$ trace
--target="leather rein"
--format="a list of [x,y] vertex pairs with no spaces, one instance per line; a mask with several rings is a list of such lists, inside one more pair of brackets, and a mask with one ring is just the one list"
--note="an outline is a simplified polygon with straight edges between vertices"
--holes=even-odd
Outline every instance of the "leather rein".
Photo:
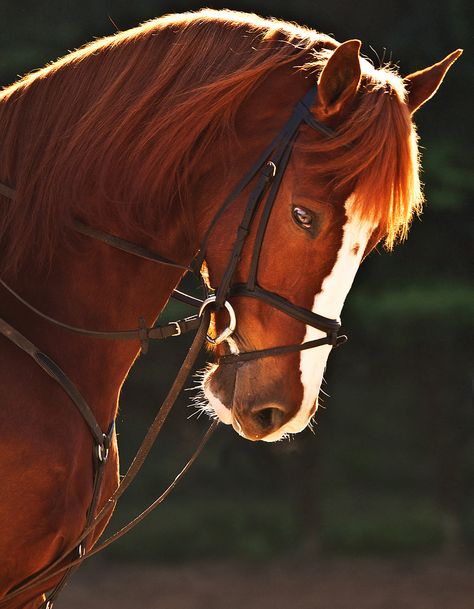
[[[329,138],[337,134],[313,118],[310,108],[314,103],[317,89],[314,85],[297,105],[288,121],[227,198],[212,220],[197,255],[189,267],[179,264],[145,248],[91,227],[77,220],[72,224],[75,231],[132,255],[164,265],[191,272],[200,277],[200,272],[213,231],[227,209],[250,183],[256,180],[243,214],[225,272],[215,293],[201,300],[177,290],[173,290],[172,297],[194,307],[199,307],[199,314],[169,323],[148,328],[140,317],[138,329],[110,331],[84,329],[52,318],[29,303],[0,278],[0,285],[23,305],[40,318],[62,329],[95,338],[118,340],[136,340],[140,342],[142,352],[147,353],[149,341],[163,339],[198,329],[193,342],[169,392],[160,408],[128,470],[117,488],[101,510],[96,514],[106,464],[115,426],[113,420],[105,433],[100,427],[91,408],[71,380],[55,361],[42,351],[5,320],[0,319],[0,333],[25,352],[51,377],[61,386],[79,411],[90,430],[93,439],[94,471],[92,500],[86,515],[85,526],[80,536],[50,565],[18,585],[0,600],[0,607],[13,598],[43,584],[62,573],[61,580],[41,605],[40,609],[50,609],[66,578],[87,558],[97,553],[129,531],[162,502],[193,463],[217,426],[217,420],[212,423],[192,456],[172,483],[146,510],[124,527],[93,549],[91,536],[98,525],[111,513],[117,502],[140,470],[187,378],[205,341],[218,344],[231,336],[236,324],[235,311],[227,298],[231,296],[257,298],[303,323],[327,333],[323,338],[302,343],[219,356],[218,364],[235,365],[257,358],[282,355],[328,344],[335,347],[346,341],[347,337],[338,335],[340,320],[330,319],[294,304],[286,299],[261,287],[257,280],[258,266],[267,224],[300,127],[304,123]],[[245,283],[236,284],[232,282],[257,210],[261,204],[263,208],[253,249],[249,275]],[[226,308],[230,317],[230,325],[214,339],[208,334],[211,307],[215,310]],[[15,199],[15,190],[0,182],[0,194],[9,199]]]

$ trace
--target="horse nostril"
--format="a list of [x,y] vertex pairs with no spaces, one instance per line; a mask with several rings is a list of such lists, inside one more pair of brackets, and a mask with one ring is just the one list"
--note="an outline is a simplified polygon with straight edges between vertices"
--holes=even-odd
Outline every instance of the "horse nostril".
[[232,412],[234,429],[240,434],[250,440],[260,440],[283,427],[291,416],[289,412],[282,406],[278,404],[269,405],[268,403],[264,405],[252,406],[244,410],[234,406]]
[[266,432],[278,429],[284,423],[285,413],[281,409],[273,407],[264,407],[252,413],[254,419],[263,432]]

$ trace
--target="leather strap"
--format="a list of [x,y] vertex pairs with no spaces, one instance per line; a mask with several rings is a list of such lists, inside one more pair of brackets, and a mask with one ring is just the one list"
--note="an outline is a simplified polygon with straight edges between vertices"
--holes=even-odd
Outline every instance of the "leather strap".
[[224,306],[236,268],[240,260],[241,254],[246,240],[249,233],[251,224],[256,211],[273,177],[273,164],[267,163],[264,167],[261,175],[255,188],[250,196],[242,219],[237,231],[236,237],[230,257],[216,294],[216,308]]
[[73,220],[73,224],[75,231],[89,237],[102,242],[110,246],[135,256],[154,262],[186,271],[191,271],[190,267],[174,262],[141,246],[135,244],[118,237],[109,234],[95,228],[93,228],[77,220]]
[[72,381],[54,360],[38,349],[35,345],[3,319],[0,318],[0,333],[26,353],[52,378],[59,384],[70,398],[88,425],[95,441],[98,445],[102,446],[104,441],[104,435],[91,409]]
[[231,291],[231,295],[236,296],[240,296],[253,298],[261,300],[280,310],[286,314],[303,323],[329,333],[338,332],[341,327],[340,320],[327,318],[302,307],[296,305],[279,295],[264,289],[257,285],[253,290],[248,289],[245,284],[235,284]]
[[347,341],[347,336],[343,335],[337,336],[335,333],[322,338],[302,343],[303,344],[288,345],[234,354],[225,355],[218,358],[218,365],[236,364],[260,358],[274,356],[278,356],[314,348],[327,344],[337,347],[343,344]]
[[[40,350],[22,334],[0,317],[0,333],[28,355],[52,378],[57,382],[73,402],[89,428],[94,440],[93,487],[92,499],[86,517],[85,530],[89,527],[93,520],[102,486],[105,468],[115,424],[113,421],[107,433],[103,433],[89,405],[75,385],[55,361]],[[64,586],[68,578],[75,571],[76,567],[72,568],[68,562],[61,579],[42,604],[39,609],[51,609],[55,599]],[[77,556],[82,557],[87,541],[87,537],[82,541],[71,551],[76,555],[71,557],[72,562]]]
[[179,335],[198,328],[200,323],[199,316],[192,316],[179,320],[170,322],[165,325],[148,328],[140,327],[136,329],[115,331],[91,330],[68,324],[55,319],[47,315],[32,305],[22,297],[2,280],[0,278],[0,285],[26,307],[38,316],[46,321],[66,330],[93,338],[115,340],[137,340],[143,343],[149,340],[160,340]]
[[[73,222],[73,226],[76,232],[92,238],[122,251],[147,260],[187,271],[192,271],[190,267],[172,261],[148,249],[97,229],[95,229],[76,219]],[[14,188],[0,182],[0,194],[12,200],[15,199],[16,192]]]
[[[93,549],[85,554],[80,558],[73,560],[69,565],[61,567],[55,571],[54,576],[71,568],[78,567],[87,559],[97,554],[119,539],[139,524],[168,497],[199,456],[208,441],[219,425],[219,420],[214,420],[210,425],[201,440],[201,441],[183,468],[163,492],[143,511],[126,525],[111,535],[105,540]],[[37,580],[36,585],[43,583],[43,580]],[[50,575],[45,579],[50,579]],[[1,607],[3,598],[0,604]]]
[[[105,450],[101,450],[98,446],[95,447],[94,454],[93,492],[91,502],[87,512],[85,528],[89,527],[93,520],[102,488],[106,464],[108,459],[109,449],[111,445],[115,427],[115,421],[113,421],[109,427],[108,431],[104,436],[104,440],[103,444]],[[54,602],[68,580],[79,567],[85,554],[87,546],[88,540],[87,538],[80,543],[71,554],[70,560],[66,566],[60,581],[47,596],[43,603],[40,605],[39,609],[52,609]],[[81,562],[77,563],[78,558]]]

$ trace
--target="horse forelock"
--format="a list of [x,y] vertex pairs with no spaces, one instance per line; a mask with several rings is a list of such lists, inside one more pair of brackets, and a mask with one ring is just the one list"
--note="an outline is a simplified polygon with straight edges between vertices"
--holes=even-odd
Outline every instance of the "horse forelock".
[[[353,208],[362,221],[377,225],[379,237],[385,237],[386,248],[391,249],[397,240],[406,238],[413,216],[421,212],[423,201],[423,195],[419,178],[420,164],[416,130],[406,103],[406,93],[403,81],[390,64],[378,69],[365,59],[361,59],[362,79],[358,94],[352,109],[337,128],[335,138],[322,140],[313,138],[301,147],[318,154],[318,162],[311,167],[314,172],[332,176],[332,186],[335,191],[349,189],[353,195]],[[301,69],[321,71],[330,55],[330,51],[323,49]]]

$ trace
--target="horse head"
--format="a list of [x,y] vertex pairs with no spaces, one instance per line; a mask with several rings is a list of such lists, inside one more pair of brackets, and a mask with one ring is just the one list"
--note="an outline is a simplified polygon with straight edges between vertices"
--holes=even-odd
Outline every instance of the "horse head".
[[[204,393],[213,411],[222,422],[232,425],[239,434],[251,440],[275,441],[306,428],[318,407],[318,397],[328,357],[337,340],[323,341],[328,329],[291,315],[291,306],[337,322],[361,261],[382,238],[390,249],[397,239],[405,237],[413,214],[420,212],[422,201],[415,130],[411,116],[438,88],[447,70],[461,52],[456,51],[438,64],[403,79],[388,70],[376,70],[359,56],[360,41],[351,40],[332,49],[325,49],[319,54],[317,92],[310,109],[313,119],[329,129],[312,129],[312,120],[302,120],[270,214],[264,205],[257,211],[232,279],[232,285],[247,285],[251,276],[252,290],[230,289],[227,309],[220,307],[215,317],[215,336],[219,337],[235,312],[236,329],[227,339],[215,341],[216,364],[210,366],[203,378]],[[220,221],[206,255],[208,284],[217,291],[225,277],[248,192],[247,190]],[[272,299],[274,295],[287,303],[287,309]],[[261,294],[251,294],[256,284]],[[240,118],[241,123],[251,119],[248,115]],[[323,344],[308,348],[314,342]]]

